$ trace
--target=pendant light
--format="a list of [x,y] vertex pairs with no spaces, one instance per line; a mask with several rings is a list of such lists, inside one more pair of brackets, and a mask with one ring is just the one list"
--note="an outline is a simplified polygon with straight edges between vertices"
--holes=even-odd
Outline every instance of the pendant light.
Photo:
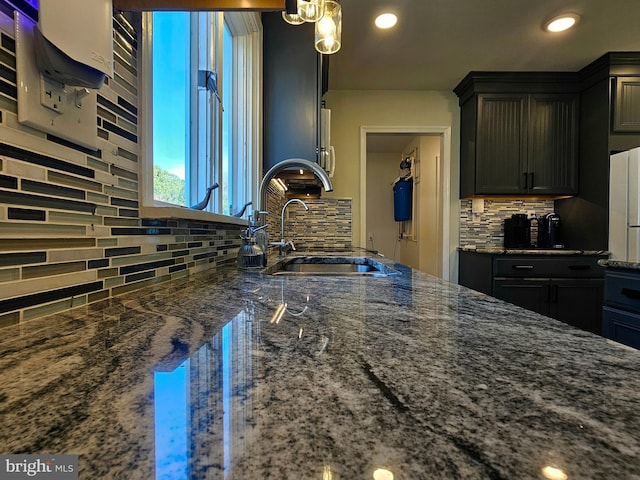
[[300,4],[303,0],[296,0],[297,7],[296,9],[296,13],[288,13],[286,9],[282,12],[282,16],[285,21],[286,22],[293,25],[299,25],[305,22],[304,21],[299,14],[300,10]]
[[322,54],[331,54],[335,53],[340,49],[341,45],[342,13],[341,6],[336,0],[325,0],[324,11],[324,15],[315,25],[315,47],[318,52]]
[[323,16],[325,11],[325,0],[298,0],[298,14],[303,21],[308,22],[316,22],[320,20]]

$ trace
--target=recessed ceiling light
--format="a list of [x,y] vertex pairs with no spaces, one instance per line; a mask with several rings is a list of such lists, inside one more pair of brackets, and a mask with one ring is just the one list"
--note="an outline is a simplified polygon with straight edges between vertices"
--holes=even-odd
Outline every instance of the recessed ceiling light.
[[559,32],[564,31],[574,26],[578,21],[580,17],[578,14],[572,13],[567,13],[560,15],[556,16],[548,20],[544,24],[544,30],[551,32]]
[[375,25],[379,28],[383,29],[387,29],[393,27],[397,22],[397,16],[392,13],[384,13],[375,18]]

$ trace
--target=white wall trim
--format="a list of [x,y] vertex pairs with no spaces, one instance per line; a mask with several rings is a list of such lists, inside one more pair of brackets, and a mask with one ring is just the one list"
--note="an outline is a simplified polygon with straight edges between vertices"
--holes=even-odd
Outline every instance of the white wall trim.
[[455,277],[450,270],[452,264],[451,259],[455,252],[455,247],[450,246],[450,238],[451,184],[451,126],[375,126],[361,125],[360,130],[360,237],[359,243],[366,246],[366,203],[367,193],[366,189],[367,159],[366,138],[368,133],[382,133],[413,134],[419,135],[430,134],[440,135],[442,142],[442,170],[441,187],[442,197],[441,201],[442,209],[442,226],[441,237],[442,247],[441,270],[443,280],[449,280]]

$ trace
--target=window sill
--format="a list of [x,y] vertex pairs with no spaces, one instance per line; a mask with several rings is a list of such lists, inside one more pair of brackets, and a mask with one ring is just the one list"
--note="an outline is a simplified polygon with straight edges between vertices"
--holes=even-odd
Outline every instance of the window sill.
[[205,221],[243,226],[247,226],[248,222],[246,219],[203,211],[183,207],[173,206],[155,206],[151,207],[140,207],[139,212],[141,218],[160,219],[191,220]]

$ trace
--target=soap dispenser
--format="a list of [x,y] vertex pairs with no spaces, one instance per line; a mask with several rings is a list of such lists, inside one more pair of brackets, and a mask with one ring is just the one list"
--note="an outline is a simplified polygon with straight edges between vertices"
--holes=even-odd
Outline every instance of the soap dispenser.
[[238,268],[242,270],[252,270],[261,269],[266,266],[265,260],[266,256],[264,251],[257,243],[256,232],[265,228],[266,226],[260,227],[250,227],[244,230],[241,236],[242,244],[238,252],[237,261]]

